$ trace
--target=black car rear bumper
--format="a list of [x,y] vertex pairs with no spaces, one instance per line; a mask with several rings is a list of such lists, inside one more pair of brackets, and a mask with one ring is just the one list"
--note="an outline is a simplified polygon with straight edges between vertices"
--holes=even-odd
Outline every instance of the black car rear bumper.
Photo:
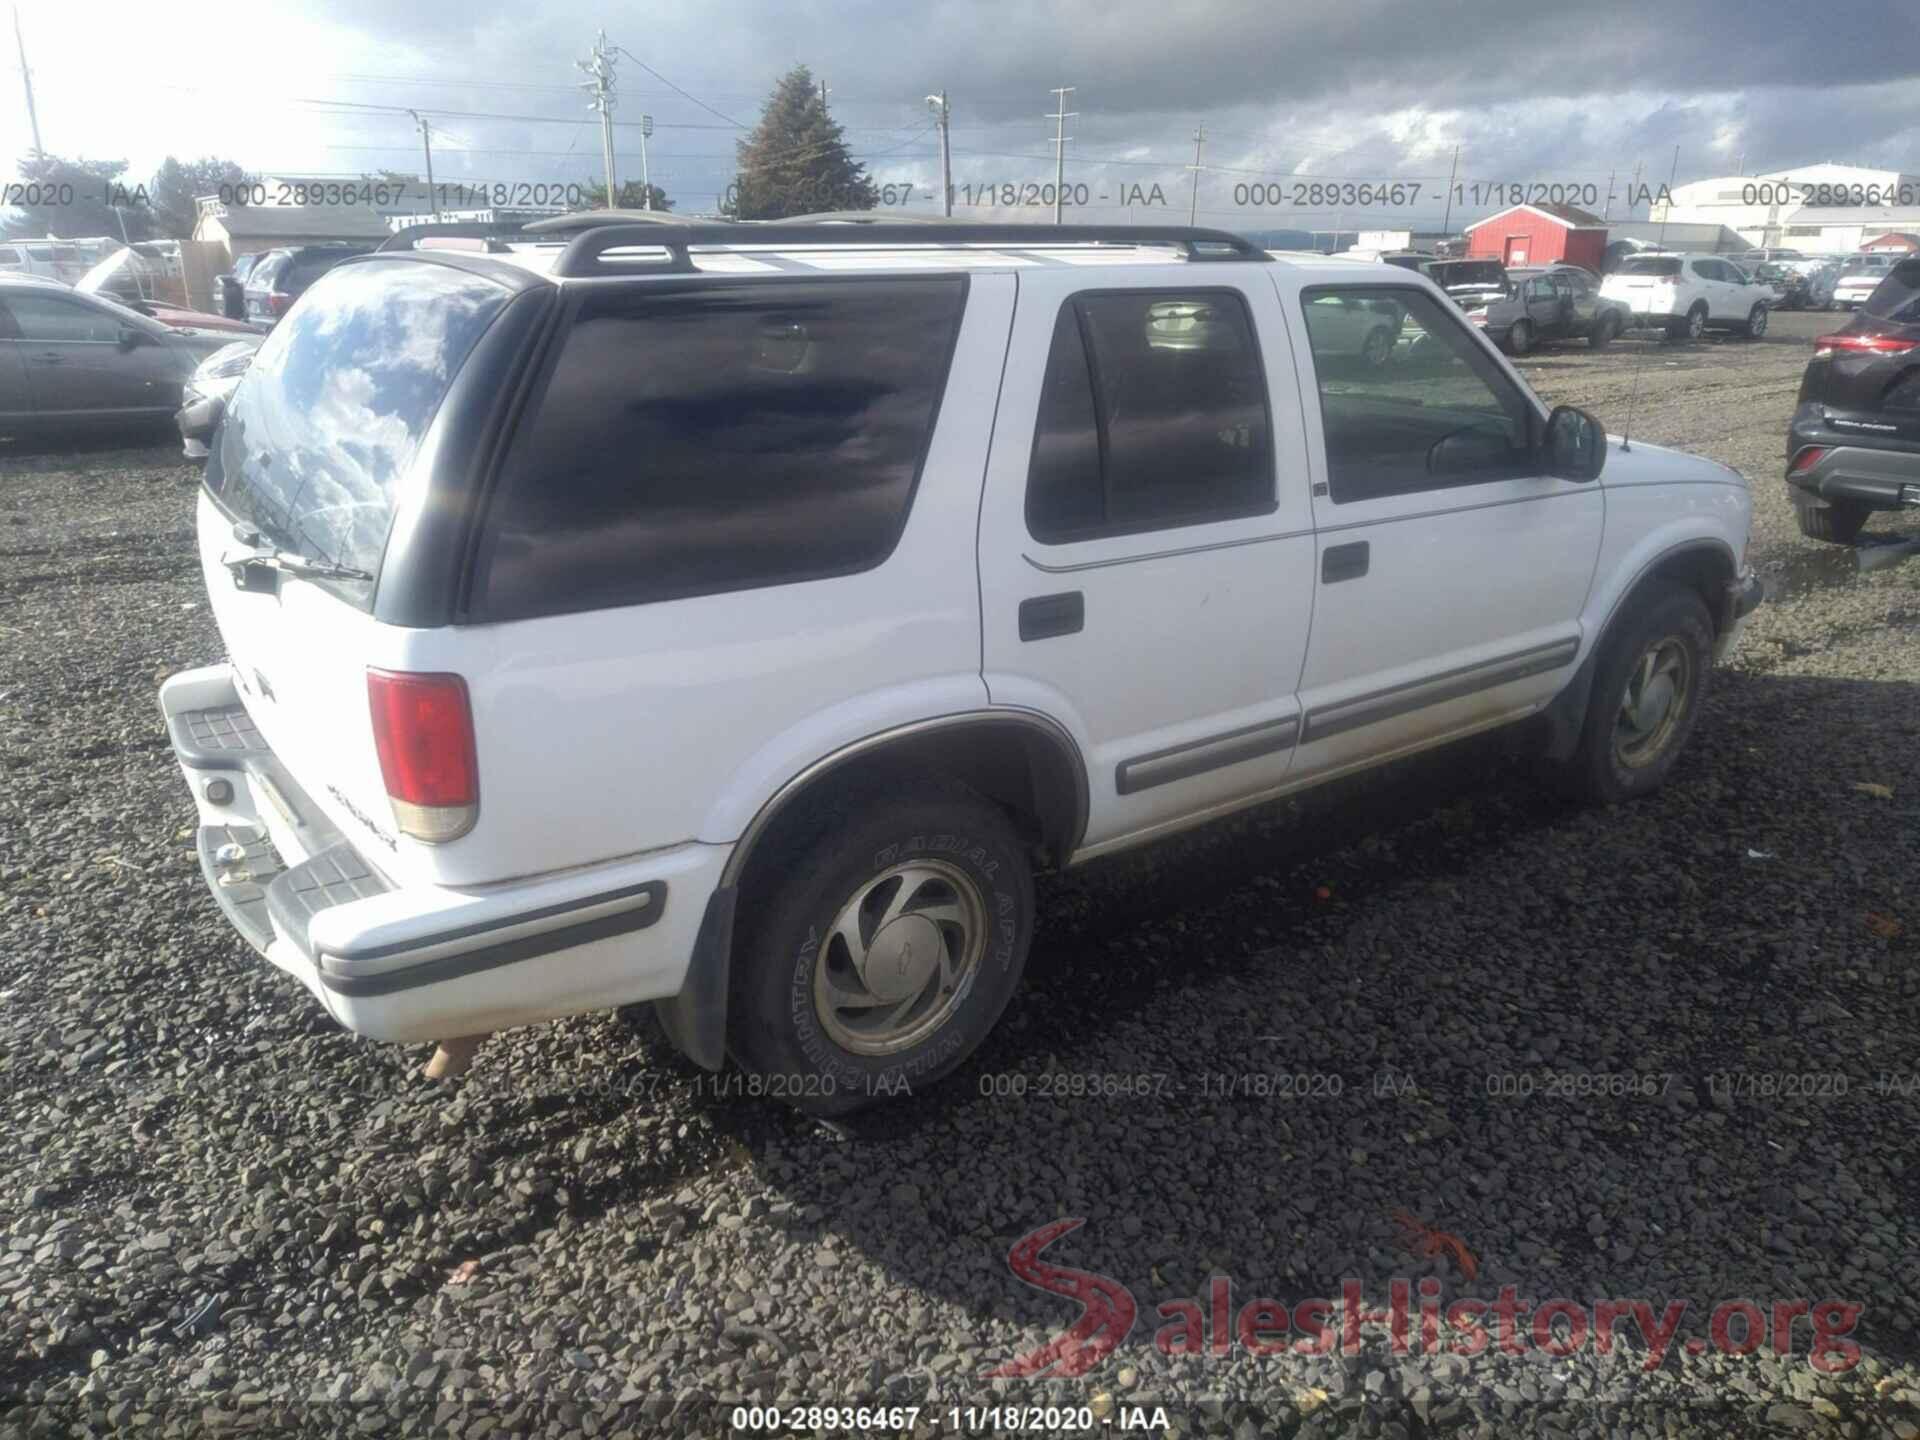
[[[1846,445],[1827,448],[1817,461],[1803,470],[1790,469],[1787,483],[1805,494],[1827,502],[1842,500],[1863,503],[1875,509],[1893,509],[1920,505],[1920,453]],[[1811,447],[1802,445],[1800,453]]]

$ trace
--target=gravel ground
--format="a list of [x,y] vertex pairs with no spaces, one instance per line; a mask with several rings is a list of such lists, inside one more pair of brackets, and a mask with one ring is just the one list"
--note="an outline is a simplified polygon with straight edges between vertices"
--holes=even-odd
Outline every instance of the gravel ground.
[[[1497,738],[1045,882],[1029,981],[999,1033],[944,1087],[839,1127],[804,1120],[691,1069],[642,1023],[607,1015],[496,1037],[464,1080],[437,1088],[414,1077],[424,1055],[347,1036],[229,933],[204,891],[153,693],[163,674],[219,655],[188,547],[193,474],[165,444],[0,460],[0,1218],[0,1433],[724,1434],[729,1400],[920,1406],[920,1433],[1065,1430],[977,1412],[996,1403],[1088,1406],[1098,1433],[1164,1405],[1159,1434],[1364,1435],[1920,1435],[1920,1188],[1915,1160],[1920,832],[1920,563],[1856,576],[1853,553],[1800,540],[1778,481],[1785,421],[1817,317],[1782,316],[1766,341],[1542,351],[1524,366],[1547,397],[1587,405],[1617,431],[1636,386],[1634,434],[1735,464],[1757,485],[1756,561],[1774,594],[1713,690],[1690,754],[1660,796],[1608,813],[1572,809],[1529,784]],[[1457,1340],[1399,1355],[1374,1323],[1351,1355],[1161,1354],[1158,1305],[1207,1295],[1213,1275],[1230,1277],[1232,1299],[1341,1297],[1345,1281],[1380,1309],[1396,1277],[1455,1299],[1687,1302],[1659,1364],[1629,1323],[1612,1352],[1451,1354]],[[1016,1280],[1007,1253],[1019,1236],[1080,1217],[1045,1259],[1111,1278],[1136,1300],[1140,1317],[1120,1349],[1078,1377],[986,1377],[1071,1324],[1079,1305]],[[1724,1355],[1707,1343],[1713,1306],[1734,1298],[1855,1304],[1858,1363],[1822,1374],[1802,1318],[1785,1354]]]

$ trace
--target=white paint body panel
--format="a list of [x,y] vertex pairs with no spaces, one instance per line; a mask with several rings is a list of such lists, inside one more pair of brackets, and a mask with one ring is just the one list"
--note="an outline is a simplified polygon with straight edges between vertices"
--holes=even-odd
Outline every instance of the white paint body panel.
[[[1294,691],[1312,617],[1312,543],[1299,406],[1287,404],[1294,364],[1289,334],[1262,265],[1116,267],[1093,277],[1060,270],[1023,274],[978,526],[984,681],[994,703],[1040,710],[1061,722],[1078,743],[1086,765],[1091,810],[1084,842],[1091,846],[1274,783],[1286,773],[1292,746],[1122,796],[1115,777],[1123,761],[1290,717],[1298,711]],[[1272,395],[1276,509],[1253,517],[1052,545],[1033,540],[1025,520],[1026,485],[1044,375],[1058,312],[1069,295],[1083,290],[1154,289],[1177,293],[1227,288],[1246,299]],[[1022,642],[1018,607],[1027,599],[1076,591],[1084,597],[1085,627],[1078,633]]]

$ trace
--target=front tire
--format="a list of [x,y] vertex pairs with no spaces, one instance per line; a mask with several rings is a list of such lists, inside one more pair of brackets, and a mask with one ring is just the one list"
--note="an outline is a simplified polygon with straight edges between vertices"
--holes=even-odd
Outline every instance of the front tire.
[[1708,609],[1694,590],[1675,582],[1661,581],[1649,586],[1603,640],[1580,741],[1562,771],[1569,788],[1581,798],[1608,805],[1651,792],[1664,782],[1691,734],[1707,690],[1714,636]]
[[1386,366],[1391,358],[1395,343],[1395,333],[1385,325],[1371,330],[1363,341],[1362,360],[1367,369],[1377,370]]
[[1532,347],[1532,334],[1529,322],[1522,320],[1515,322],[1508,332],[1506,343],[1506,348],[1509,354],[1516,357],[1526,355]]
[[1755,304],[1750,312],[1744,327],[1744,333],[1747,338],[1758,339],[1765,335],[1768,324],[1768,307],[1764,304]]
[[1845,545],[1853,545],[1872,511],[1868,506],[1857,501],[1840,500],[1822,501],[1803,499],[1796,495],[1793,500],[1798,525],[1804,537],[1824,542]]
[[1616,338],[1619,328],[1617,320],[1610,316],[1603,316],[1596,324],[1589,337],[1589,347],[1596,350],[1605,349]]
[[1031,865],[1005,815],[959,786],[927,786],[875,801],[850,798],[821,812],[810,839],[790,845],[791,862],[761,895],[742,895],[743,912],[754,914],[733,954],[728,1048],[762,1093],[815,1115],[841,1115],[933,1083],[962,1063],[996,1024],[1020,981],[1032,935],[1034,907]]

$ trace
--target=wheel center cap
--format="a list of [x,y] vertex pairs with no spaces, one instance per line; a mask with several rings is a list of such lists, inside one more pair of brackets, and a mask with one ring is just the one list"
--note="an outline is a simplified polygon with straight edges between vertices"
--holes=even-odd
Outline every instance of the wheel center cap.
[[1664,718],[1672,702],[1674,691],[1672,681],[1663,675],[1646,686],[1634,710],[1633,719],[1635,728],[1643,733],[1651,730]]
[[867,989],[882,1002],[903,1001],[921,993],[938,967],[944,941],[936,924],[921,915],[903,915],[886,924],[873,938],[868,947],[861,977]]

